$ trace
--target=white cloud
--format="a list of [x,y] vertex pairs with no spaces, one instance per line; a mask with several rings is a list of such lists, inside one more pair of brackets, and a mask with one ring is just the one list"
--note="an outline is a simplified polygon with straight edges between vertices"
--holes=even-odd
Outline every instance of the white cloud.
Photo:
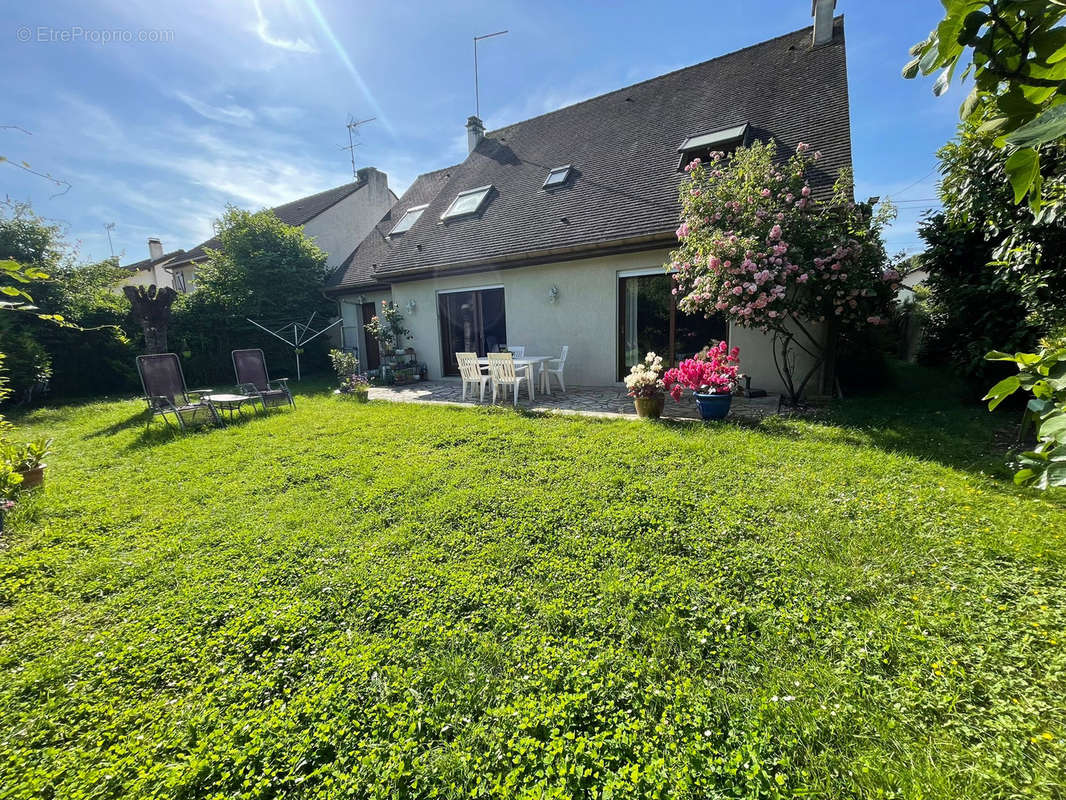
[[316,53],[317,49],[314,44],[301,38],[287,39],[271,34],[269,22],[261,6],[260,0],[252,0],[257,19],[255,30],[261,41],[273,47],[292,52],[303,53]]
[[255,115],[251,110],[238,105],[218,106],[209,104],[183,92],[177,92],[175,96],[195,112],[208,119],[219,122],[242,126],[251,125],[255,120]]

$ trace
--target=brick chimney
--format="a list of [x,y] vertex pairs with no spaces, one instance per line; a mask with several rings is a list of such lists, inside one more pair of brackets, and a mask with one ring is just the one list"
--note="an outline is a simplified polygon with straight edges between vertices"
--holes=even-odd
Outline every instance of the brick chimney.
[[812,15],[814,19],[812,46],[816,47],[831,42],[833,35],[833,16],[837,0],[812,0]]
[[468,152],[472,152],[484,137],[485,129],[483,121],[478,116],[472,116],[468,118],[466,125],[468,133]]
[[147,241],[151,260],[156,260],[162,257],[163,253],[163,248],[160,239],[151,236]]

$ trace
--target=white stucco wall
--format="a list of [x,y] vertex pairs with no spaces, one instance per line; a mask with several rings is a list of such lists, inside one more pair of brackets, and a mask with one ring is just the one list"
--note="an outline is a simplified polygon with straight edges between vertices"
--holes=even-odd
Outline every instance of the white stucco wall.
[[388,187],[386,174],[374,169],[367,169],[366,174],[368,182],[364,187],[346,197],[305,224],[304,231],[328,256],[328,266],[333,269],[339,266],[394,204],[396,199]]
[[[364,319],[359,304],[359,293],[339,298],[339,309],[342,321],[343,335],[343,347],[348,348],[357,348],[361,362],[365,351],[367,335],[363,327],[370,319]],[[385,290],[361,293],[364,302],[374,303],[375,309],[380,309],[381,301],[391,299],[391,292]]]
[[[617,363],[620,333],[619,306],[619,276],[637,270],[659,270],[667,260],[667,249],[542,265],[394,283],[390,294],[405,316],[405,326],[413,332],[409,343],[427,365],[430,379],[442,377],[440,329],[437,311],[437,293],[443,291],[496,287],[504,288],[507,340],[509,345],[524,345],[528,354],[557,356],[563,344],[570,346],[566,367],[567,386],[600,386],[617,384]],[[741,370],[752,377],[752,387],[779,393],[783,389],[772,360],[771,338],[763,333],[730,325],[729,344],[741,347]],[[359,324],[353,293],[342,305],[346,325]],[[366,300],[379,303],[389,292],[365,293]],[[551,286],[558,286],[558,301],[553,304],[548,299]],[[415,312],[407,311],[409,301],[415,300]]]

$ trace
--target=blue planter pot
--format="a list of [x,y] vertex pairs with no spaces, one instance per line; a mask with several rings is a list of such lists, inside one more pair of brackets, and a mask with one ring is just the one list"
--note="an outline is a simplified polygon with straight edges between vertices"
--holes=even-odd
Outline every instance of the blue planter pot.
[[693,393],[701,416],[702,420],[723,420],[727,415],[731,405],[732,393],[709,394]]

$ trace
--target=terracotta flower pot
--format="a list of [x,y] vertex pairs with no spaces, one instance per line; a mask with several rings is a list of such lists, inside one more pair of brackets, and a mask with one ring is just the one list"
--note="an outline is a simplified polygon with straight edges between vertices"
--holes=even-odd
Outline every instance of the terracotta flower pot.
[[19,487],[24,490],[29,490],[42,487],[44,482],[44,471],[47,465],[43,463],[36,468],[19,472],[23,479]]
[[652,397],[634,397],[634,404],[638,418],[658,419],[661,415],[663,411],[665,402],[665,395],[660,395]]

